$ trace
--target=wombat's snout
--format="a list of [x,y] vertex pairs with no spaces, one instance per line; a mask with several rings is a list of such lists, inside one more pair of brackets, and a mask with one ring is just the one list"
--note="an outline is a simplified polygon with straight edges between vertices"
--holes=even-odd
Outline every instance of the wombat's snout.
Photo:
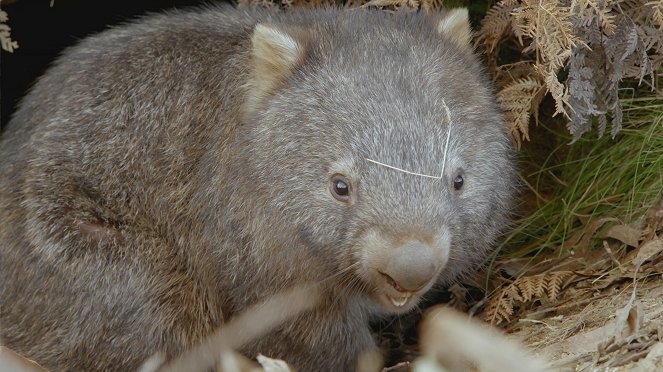
[[386,266],[377,270],[385,277],[389,285],[393,286],[398,292],[416,292],[431,282],[437,272],[436,258],[432,248],[429,246],[416,240],[410,240],[394,251],[386,261]]
[[371,229],[362,236],[363,249],[362,259],[364,276],[374,287],[371,296],[387,310],[393,312],[403,312],[413,307],[421,296],[434,284],[437,276],[443,269],[448,261],[450,246],[450,236],[448,228],[442,227],[433,235],[408,232],[396,234],[378,229]]

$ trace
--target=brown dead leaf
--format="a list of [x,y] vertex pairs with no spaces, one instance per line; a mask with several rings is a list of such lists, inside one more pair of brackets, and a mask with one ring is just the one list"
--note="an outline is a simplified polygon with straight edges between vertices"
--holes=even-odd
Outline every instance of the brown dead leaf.
[[627,304],[616,312],[616,322],[613,336],[621,341],[621,339],[625,339],[636,335],[640,329],[643,321],[643,316],[642,307],[639,301],[636,300],[636,287],[634,286],[631,296]]
[[642,230],[633,227],[628,225],[615,225],[611,227],[603,234],[602,238],[610,238],[618,240],[628,245],[634,247],[638,247],[639,243],[643,236]]
[[625,331],[626,337],[632,336],[638,334],[640,330],[644,320],[644,314],[642,310],[642,306],[641,302],[637,301],[631,308],[628,314],[626,323],[628,327]]
[[640,267],[643,263],[659,254],[663,251],[663,239],[658,238],[650,241],[644,244],[640,247],[636,256],[633,261],[633,263],[636,267]]
[[656,239],[658,231],[663,230],[663,191],[661,191],[661,195],[658,201],[646,212],[644,221],[643,225],[645,226],[645,241]]
[[590,242],[596,233],[605,223],[615,221],[617,220],[613,217],[607,217],[598,219],[592,222],[584,229],[579,231],[573,235],[562,244],[563,249],[566,250],[572,248],[583,251],[590,248]]
[[658,201],[647,211],[646,215],[646,219],[654,223],[655,226],[663,226],[663,191],[661,191],[661,195]]

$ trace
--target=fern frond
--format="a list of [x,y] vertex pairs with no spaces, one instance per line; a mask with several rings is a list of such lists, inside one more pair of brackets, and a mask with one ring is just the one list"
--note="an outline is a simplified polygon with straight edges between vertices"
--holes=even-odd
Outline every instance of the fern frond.
[[654,24],[658,26],[659,30],[663,31],[663,2],[661,1],[654,1],[644,4],[647,6],[651,7],[652,11],[651,14],[651,18]]
[[522,140],[529,140],[529,121],[533,106],[538,106],[543,96],[541,93],[545,91],[542,82],[532,77],[518,79],[504,87],[498,94],[498,99],[505,111],[505,116],[509,125],[510,131],[518,148],[520,147]]
[[513,20],[511,13],[518,7],[518,1],[514,0],[508,0],[506,1],[502,1],[496,4],[487,11],[486,15],[481,22],[481,27],[477,34],[476,45],[483,45],[487,53],[492,54],[495,52],[497,45],[502,38],[507,34],[511,27]]
[[558,80],[556,72],[545,68],[545,66],[535,65],[535,69],[542,77],[549,92],[555,101],[555,111],[553,115],[562,114],[569,117],[566,108],[571,106],[569,102],[569,97],[568,92],[564,85]]
[[420,3],[421,8],[427,12],[430,12],[434,10],[439,10],[443,8],[443,1],[445,0],[421,0]]
[[576,21],[574,26],[578,28],[585,28],[592,27],[595,25],[600,28],[603,33],[607,35],[612,35],[616,27],[615,20],[615,15],[611,6],[612,2],[608,1],[576,0],[571,1],[571,9]]
[[556,72],[563,67],[566,60],[570,54],[572,48],[580,42],[573,32],[573,25],[571,21],[570,7],[561,6],[560,2],[549,0],[523,0],[521,6],[515,9],[513,13],[516,21],[516,36],[521,37],[525,36],[533,39],[529,49],[536,50],[539,61],[542,65],[547,65],[548,70]]
[[561,291],[567,287],[576,276],[572,271],[558,271],[519,278],[509,285],[504,287],[491,298],[486,308],[484,315],[485,320],[494,325],[510,321],[515,312],[516,308],[541,299],[545,297],[554,303],[558,298]]
[[491,300],[487,306],[484,319],[492,325],[495,325],[510,321],[510,316],[512,316],[514,308],[513,304],[513,300],[506,296],[505,291],[500,291],[500,296],[492,298],[495,300]]
[[549,299],[553,302],[557,300],[559,293],[570,284],[571,281],[575,278],[575,274],[570,271],[560,271],[556,272],[550,273],[547,279],[547,284],[541,288],[545,288]]
[[19,47],[17,41],[11,39],[11,30],[10,26],[5,23],[8,21],[8,14],[4,11],[0,9],[0,45],[2,49],[10,53]]
[[419,9],[420,4],[419,0],[370,0],[361,7],[376,7],[393,10],[411,10],[411,11]]

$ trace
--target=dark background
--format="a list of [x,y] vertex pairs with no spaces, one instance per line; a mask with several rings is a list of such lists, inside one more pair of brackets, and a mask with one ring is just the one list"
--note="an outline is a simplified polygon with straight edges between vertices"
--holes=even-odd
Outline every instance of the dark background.
[[210,0],[73,0],[55,0],[52,8],[49,0],[1,0],[0,7],[8,13],[12,39],[18,42],[19,46],[12,54],[2,50],[0,57],[0,75],[1,117],[0,130],[6,125],[20,100],[37,77],[39,77],[64,48],[89,35],[100,31],[112,25],[120,24],[150,12],[157,12],[164,9],[177,8],[221,2]]

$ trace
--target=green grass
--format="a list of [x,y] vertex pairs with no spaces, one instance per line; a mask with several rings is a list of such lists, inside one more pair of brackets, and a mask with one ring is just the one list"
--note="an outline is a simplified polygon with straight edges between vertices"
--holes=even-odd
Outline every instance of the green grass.
[[522,193],[521,218],[514,222],[514,228],[499,247],[499,256],[509,258],[535,256],[542,252],[562,255],[574,247],[562,248],[562,243],[596,219],[610,216],[624,223],[631,223],[642,217],[646,210],[654,204],[663,189],[663,97],[659,96],[621,100],[624,113],[623,128],[614,140],[608,135],[597,140],[595,132],[586,134],[576,143],[569,145],[571,138],[563,125],[531,128],[535,135],[531,143],[526,144],[520,154],[521,176],[526,188]]

